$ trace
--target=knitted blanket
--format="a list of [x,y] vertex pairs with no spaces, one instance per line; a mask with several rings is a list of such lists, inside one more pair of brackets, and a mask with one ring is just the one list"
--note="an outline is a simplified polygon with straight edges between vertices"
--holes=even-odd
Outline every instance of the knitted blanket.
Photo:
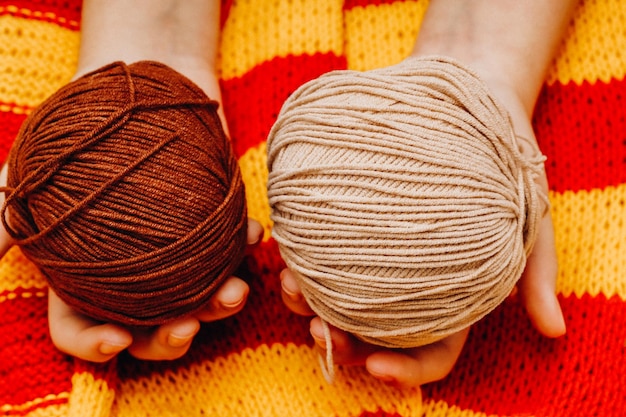
[[[340,367],[333,385],[323,379],[308,331],[308,320],[291,313],[280,300],[279,272],[284,266],[270,234],[271,226],[265,185],[267,177],[265,139],[283,101],[301,84],[330,70],[347,68],[362,70],[395,64],[410,52],[427,0],[237,0],[224,2],[220,59],[225,111],[247,190],[249,214],[265,226],[264,241],[246,260],[241,272],[252,288],[246,309],[230,319],[204,325],[187,356],[173,362],[144,362],[124,354],[105,364],[92,364],[62,354],[53,346],[47,331],[47,293],[44,279],[15,247],[0,261],[0,416],[335,416],[340,417],[403,416],[626,416],[626,79],[626,2],[619,0],[582,0],[546,80],[533,118],[541,149],[546,155],[559,262],[558,293],[568,328],[567,336],[554,340],[543,338],[532,328],[520,304],[509,300],[473,327],[457,366],[445,380],[409,390],[396,389],[378,381],[359,368]],[[0,162],[4,160],[23,120],[35,106],[72,78],[79,44],[80,0],[0,0]]]

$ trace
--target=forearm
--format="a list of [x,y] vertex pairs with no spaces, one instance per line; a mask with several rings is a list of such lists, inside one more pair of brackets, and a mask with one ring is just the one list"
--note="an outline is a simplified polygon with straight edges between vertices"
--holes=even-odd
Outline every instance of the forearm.
[[535,0],[522,1],[514,0],[431,0],[412,55],[440,54],[455,58],[471,67],[490,84],[504,84],[516,94],[523,106],[526,113],[530,116],[540,90],[545,78],[546,72],[567,25],[576,2],[575,0],[559,0],[555,1]]
[[[166,64],[178,70],[189,71],[204,71],[208,68],[214,70],[216,65],[219,36],[219,22],[220,0],[85,0],[83,6],[81,38],[77,73],[85,73],[117,60],[121,60],[130,63],[142,60],[155,60]],[[193,74],[192,78],[196,78],[198,74]]]

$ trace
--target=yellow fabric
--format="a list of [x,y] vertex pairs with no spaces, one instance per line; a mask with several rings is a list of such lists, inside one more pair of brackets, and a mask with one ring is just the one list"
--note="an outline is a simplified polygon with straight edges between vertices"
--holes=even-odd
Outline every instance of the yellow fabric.
[[548,84],[553,84],[557,81],[562,84],[573,82],[580,85],[583,81],[593,83],[600,81],[607,83],[612,79],[622,79],[626,73],[626,31],[624,31],[624,22],[626,22],[626,11],[623,6],[623,0],[591,0],[580,2],[564,39],[560,52],[555,59],[555,64],[548,75],[546,80]]
[[82,417],[86,416],[95,417],[102,417],[109,416],[111,412],[113,402],[115,398],[115,392],[109,388],[107,382],[94,376],[88,372],[80,372],[74,374],[72,378],[72,391],[69,398],[69,409],[67,415],[69,417]]
[[[0,294],[4,293],[4,300],[11,296],[10,294],[19,288],[24,289],[28,289],[31,294],[39,292],[37,291],[48,287],[42,275],[29,263],[21,252],[18,247],[13,247],[7,253],[0,264],[0,277],[4,277],[0,281]],[[3,296],[0,295],[0,302],[3,302]]]
[[0,82],[0,103],[13,104],[22,107],[31,108],[37,105],[70,80],[75,70],[79,43],[79,34],[74,30],[67,29],[51,23],[10,16],[0,16]]
[[246,185],[246,195],[249,213],[249,216],[260,222],[264,229],[263,241],[267,241],[270,237],[272,222],[270,218],[270,208],[267,198],[265,186],[268,176],[266,150],[266,144],[264,142],[259,145],[250,149],[243,155],[239,159],[243,181]]
[[559,262],[559,274],[557,284],[557,291],[566,296],[573,294],[579,297],[585,294],[596,296],[602,293],[607,299],[617,294],[622,300],[626,300],[626,255],[626,217],[625,219],[626,183],[615,187],[587,191],[552,193],[552,212],[555,230],[557,254]]
[[407,1],[362,7],[355,7],[345,12],[346,48],[346,57],[349,69],[358,70],[367,70],[395,64],[399,62],[411,52],[422,20],[428,5],[428,1]]
[[268,2],[259,8],[259,3],[253,0],[235,1],[229,12],[229,17],[222,31],[221,56],[221,78],[225,80],[241,76],[253,68],[276,57],[284,57],[289,54],[297,55],[333,52],[340,56],[343,52],[343,25],[341,9],[343,4],[342,0],[300,0]]
[[[257,349],[246,349],[239,353],[211,361],[207,361],[176,373],[162,374],[125,382],[120,388],[116,401],[116,416],[121,417],[132,417],[141,415],[142,410],[159,410],[159,416],[175,416],[181,410],[193,410],[195,401],[203,403],[208,415],[221,416],[234,415],[250,417],[261,416],[286,416],[313,417],[323,415],[342,417],[357,417],[364,411],[373,412],[380,409],[390,413],[397,412],[404,417],[421,416],[421,399],[418,390],[398,390],[376,381],[359,368],[345,369],[332,385],[327,384],[318,368],[317,354],[308,346],[283,345],[276,344],[272,346],[262,346]],[[279,390],[275,384],[258,384],[258,375],[270,376],[266,381],[281,381]],[[368,387],[366,392],[354,387]],[[174,391],[185,395],[170,395]]]

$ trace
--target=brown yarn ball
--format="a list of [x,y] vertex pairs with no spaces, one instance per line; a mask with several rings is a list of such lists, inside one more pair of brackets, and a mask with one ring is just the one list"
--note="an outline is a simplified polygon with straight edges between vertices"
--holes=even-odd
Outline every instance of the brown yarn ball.
[[218,103],[209,99],[201,89],[181,74],[160,63],[144,61],[128,65],[116,62],[81,77],[62,88],[37,108],[25,121],[10,153],[6,203],[2,215],[5,226],[27,257],[38,266],[58,296],[76,310],[97,320],[116,322],[126,325],[157,325],[194,312],[204,307],[221,283],[232,274],[242,260],[246,239],[247,218],[244,187],[238,165],[217,113]]

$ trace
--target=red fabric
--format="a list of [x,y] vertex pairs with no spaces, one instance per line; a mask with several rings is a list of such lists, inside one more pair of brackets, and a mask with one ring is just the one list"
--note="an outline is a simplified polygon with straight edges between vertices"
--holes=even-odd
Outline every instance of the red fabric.
[[0,338],[2,342],[0,348],[0,404],[18,404],[25,403],[35,398],[42,398],[49,394],[61,393],[71,389],[71,378],[73,374],[73,360],[60,352],[53,346],[48,333],[47,314],[47,298],[35,297],[24,297],[23,293],[32,291],[17,289],[17,298],[10,303],[0,303]]
[[626,80],[613,80],[607,84],[600,82],[593,84],[585,82],[581,85],[571,83],[564,85],[557,83],[544,88],[539,98],[534,115],[534,127],[542,150],[547,157],[546,169],[551,189],[556,192],[587,190],[626,183],[626,106],[624,102],[626,95]]
[[223,100],[225,114],[228,122],[235,153],[239,158],[249,149],[257,146],[265,141],[271,127],[287,97],[302,84],[326,72],[336,69],[342,69],[346,67],[345,58],[336,56],[331,53],[321,54],[279,57],[260,64],[242,76],[222,82]]
[[626,304],[617,297],[607,299],[601,295],[595,296],[585,295],[581,298],[573,296],[559,298],[568,328],[567,336],[553,340],[544,338],[531,326],[520,304],[511,302],[505,303],[473,328],[463,353],[452,373],[444,381],[423,387],[425,397],[445,401],[463,408],[482,412],[488,415],[521,415],[562,416],[621,415],[626,397],[626,330],[623,319],[626,315]]

